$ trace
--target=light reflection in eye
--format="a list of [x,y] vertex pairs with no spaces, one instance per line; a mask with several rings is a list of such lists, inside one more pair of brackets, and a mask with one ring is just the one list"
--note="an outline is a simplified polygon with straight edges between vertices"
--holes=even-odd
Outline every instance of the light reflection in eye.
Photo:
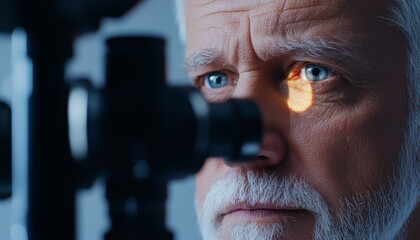
[[305,66],[299,65],[298,64],[299,68],[294,71],[292,70],[289,75],[286,81],[287,84],[288,94],[287,104],[290,110],[300,113],[306,111],[313,103],[313,91],[311,83],[322,81],[329,78],[331,74],[330,70],[328,68],[315,64],[306,64]]
[[209,74],[204,77],[204,83],[205,87],[212,89],[216,89],[224,87],[228,85],[229,81],[229,79],[227,75],[221,72],[214,72]]
[[300,76],[302,80],[313,82],[321,81],[325,80],[329,78],[332,72],[328,69],[330,68],[325,67],[315,64],[308,64],[302,68],[299,75]]
[[288,80],[287,83],[288,91],[288,95],[287,104],[290,110],[294,111],[295,112],[303,112],[305,111],[312,105],[313,101],[313,92],[311,84],[297,84],[292,80]]

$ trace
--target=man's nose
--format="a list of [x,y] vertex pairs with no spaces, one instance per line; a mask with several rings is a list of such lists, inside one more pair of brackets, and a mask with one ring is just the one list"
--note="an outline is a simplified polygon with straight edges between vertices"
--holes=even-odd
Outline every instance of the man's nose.
[[287,150],[286,145],[285,130],[289,116],[286,105],[275,88],[271,84],[256,78],[251,78],[249,79],[240,79],[238,82],[232,97],[235,98],[242,98],[251,99],[256,102],[260,109],[264,124],[263,128],[264,130],[262,139],[261,150],[255,159],[245,163],[233,164],[235,163],[228,163],[228,167],[246,167],[244,168],[273,167],[278,165],[285,160]]
[[249,161],[244,163],[226,163],[228,167],[236,168],[234,167],[249,168],[266,168],[278,166],[284,159],[286,154],[286,146],[284,138],[280,135],[270,130],[266,130],[266,131],[263,135],[261,150],[255,159]]

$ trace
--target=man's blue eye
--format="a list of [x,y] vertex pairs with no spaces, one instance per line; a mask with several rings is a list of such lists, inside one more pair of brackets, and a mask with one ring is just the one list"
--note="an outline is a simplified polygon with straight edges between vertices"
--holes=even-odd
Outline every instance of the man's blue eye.
[[227,75],[223,73],[219,72],[214,72],[209,74],[204,77],[204,83],[206,87],[212,89],[216,89],[224,87],[227,85],[228,85],[229,80]]
[[329,78],[331,74],[331,70],[330,72],[329,68],[325,67],[315,64],[307,64],[306,66],[301,69],[300,75],[301,79],[312,82],[321,81],[325,80]]

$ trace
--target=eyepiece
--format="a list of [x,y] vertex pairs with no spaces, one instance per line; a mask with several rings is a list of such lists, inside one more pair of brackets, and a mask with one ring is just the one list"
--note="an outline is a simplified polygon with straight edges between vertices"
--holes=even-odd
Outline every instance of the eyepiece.
[[11,145],[11,111],[9,107],[5,104],[0,102],[0,199],[5,199],[10,197],[12,192],[11,186],[12,178],[11,173],[12,155],[11,150],[12,152]]
[[258,107],[252,100],[246,100],[232,99],[222,103],[210,104],[210,135],[209,156],[219,156],[225,158],[226,161],[240,162],[255,159],[260,149],[260,144],[262,136],[262,123]]

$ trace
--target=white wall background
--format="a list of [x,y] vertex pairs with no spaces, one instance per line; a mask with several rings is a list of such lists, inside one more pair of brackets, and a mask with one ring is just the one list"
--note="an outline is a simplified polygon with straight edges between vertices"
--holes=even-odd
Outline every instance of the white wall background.
[[[178,37],[177,27],[174,14],[172,1],[164,0],[145,0],[142,4],[132,10],[120,19],[107,19],[103,21],[101,28],[98,32],[82,36],[76,42],[74,59],[68,65],[68,77],[86,76],[92,79],[94,83],[100,85],[103,81],[103,74],[104,40],[110,36],[122,34],[136,34],[161,36],[167,39],[167,71],[170,84],[190,84],[181,66],[184,52],[183,46]],[[176,240],[187,240],[200,239],[194,211],[194,176],[186,179],[173,181],[169,188],[169,197],[167,205],[167,225],[174,232]],[[79,192],[77,199],[78,203],[77,214],[78,240],[102,240],[102,236],[109,225],[106,211],[107,207],[104,198],[104,190],[101,182],[97,182],[93,188]],[[10,96],[10,84],[8,77],[10,70],[10,39],[8,35],[0,34],[0,100],[8,100]],[[0,240],[9,240],[10,213],[11,215],[10,201],[0,201]]]

